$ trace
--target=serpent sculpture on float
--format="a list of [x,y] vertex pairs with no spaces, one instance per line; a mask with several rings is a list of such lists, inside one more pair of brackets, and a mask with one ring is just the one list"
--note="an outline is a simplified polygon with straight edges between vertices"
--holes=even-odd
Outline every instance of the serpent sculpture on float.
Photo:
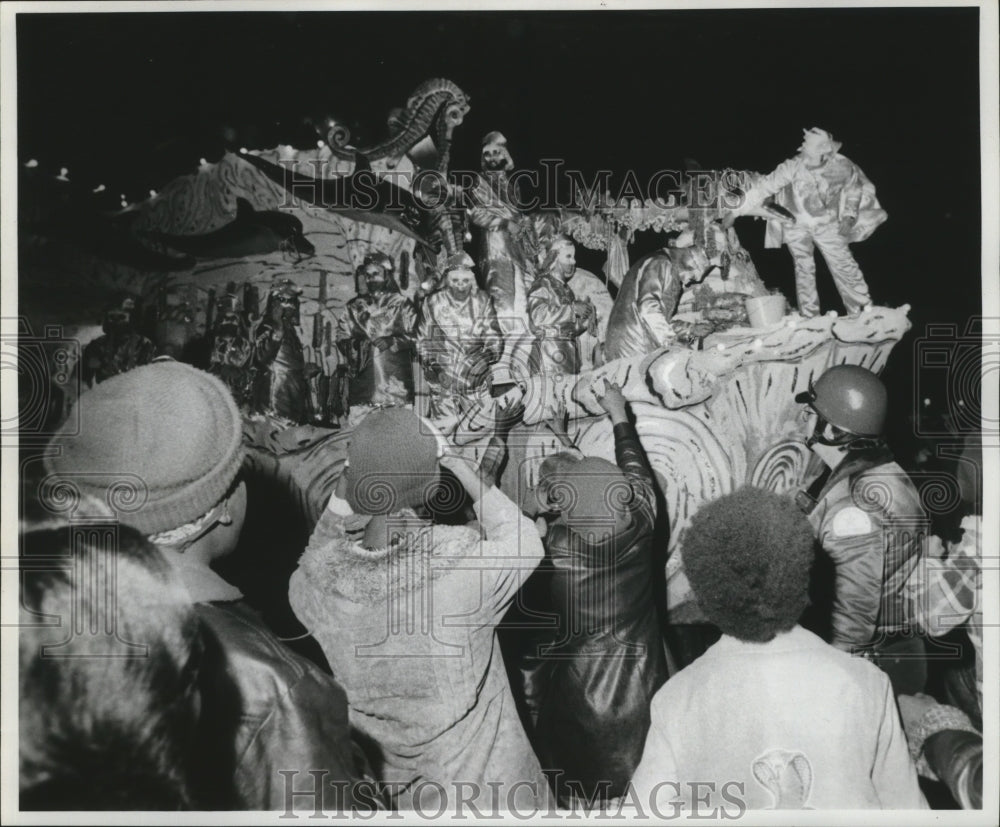
[[[450,160],[450,152],[453,130],[463,122],[470,109],[467,96],[454,82],[443,78],[435,78],[422,82],[408,99],[405,110],[393,118],[396,132],[380,144],[355,150],[348,147],[350,132],[343,124],[333,123],[324,137],[334,157],[342,161],[353,161],[359,152],[370,162],[383,161],[392,170],[401,158],[427,136],[431,137],[437,151],[436,171],[446,176]],[[438,257],[443,259],[462,250],[464,226],[455,220],[456,214],[439,204],[431,210],[433,224],[439,233],[443,248]]]
[[[380,144],[370,147],[364,147],[357,150],[370,161],[399,159],[426,136],[431,135],[437,147],[440,157],[439,170],[446,171],[450,155],[450,147],[453,129],[461,124],[469,109],[468,98],[456,84],[447,79],[435,78],[422,82],[408,99],[405,112],[396,119],[401,125],[398,132]],[[350,131],[341,124],[333,124],[324,138],[334,156],[344,161],[354,161],[355,150],[347,148],[350,138]]]

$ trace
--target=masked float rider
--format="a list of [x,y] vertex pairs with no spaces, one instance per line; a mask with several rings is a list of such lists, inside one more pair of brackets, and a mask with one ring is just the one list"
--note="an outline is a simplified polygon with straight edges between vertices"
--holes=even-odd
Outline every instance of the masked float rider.
[[312,419],[313,407],[308,381],[318,372],[318,366],[305,363],[304,351],[297,329],[300,323],[300,296],[303,291],[287,278],[270,288],[263,320],[255,338],[255,357],[258,369],[255,393],[255,409],[273,418],[294,424],[306,424]]
[[517,191],[507,175],[515,166],[505,138],[500,132],[494,131],[484,136],[482,144],[480,184],[472,194],[473,203],[470,209],[470,219],[476,224],[485,228],[481,262],[485,270],[486,289],[492,298],[501,328],[506,333],[523,331],[514,330],[511,325],[514,318],[524,320],[526,287],[523,273],[512,259],[508,248],[506,228],[510,220],[517,217]]
[[111,377],[151,362],[155,354],[155,344],[136,330],[136,301],[131,295],[118,296],[106,309],[102,321],[103,335],[88,343],[84,348],[82,362],[82,378],[90,387]]
[[833,566],[833,595],[826,594],[822,576],[813,579],[817,631],[828,632],[830,641],[837,648],[868,656],[888,674],[897,693],[921,691],[926,677],[923,642],[907,630],[906,582],[919,564],[929,522],[914,485],[888,449],[883,436],[887,407],[887,388],[873,372],[855,365],[837,365],[829,369],[795,400],[806,405],[814,426],[807,443],[828,468],[808,487],[797,494],[797,501],[810,520],[819,542]]
[[567,285],[579,301],[588,302],[594,307],[594,313],[592,323],[579,337],[577,341],[580,357],[580,373],[585,372],[603,363],[603,344],[606,334],[608,320],[614,301],[604,280],[593,273],[577,266],[576,259],[576,246],[570,237],[561,234],[553,243],[553,252],[556,257],[556,267],[561,270],[565,279],[568,272]]
[[605,361],[621,358],[645,355],[673,342],[677,334],[671,324],[684,288],[701,281],[721,264],[722,250],[710,258],[700,246],[694,244],[694,236],[690,230],[685,230],[665,248],[660,249],[633,264],[624,277],[609,317],[604,347]]
[[477,252],[486,290],[492,299],[498,322],[506,343],[503,354],[495,369],[495,375],[500,382],[508,381],[511,373],[523,375],[532,344],[527,312],[526,297],[535,273],[527,274],[511,246],[511,239],[523,217],[519,209],[520,197],[516,177],[511,175],[515,166],[505,136],[496,130],[483,136],[481,154],[481,174],[477,177],[475,186],[466,191],[470,223],[482,228],[480,245]]
[[[393,275],[394,266],[391,257],[376,251],[366,257],[356,273],[359,294],[348,302],[345,313],[338,321],[336,338],[338,350],[348,370],[350,405],[405,405],[413,402],[413,384],[412,361],[416,335],[417,315],[413,303],[401,293]],[[362,280],[367,292],[361,290]]]
[[229,388],[241,410],[250,405],[252,399],[254,380],[257,372],[253,363],[254,347],[248,335],[246,320],[240,309],[237,297],[229,292],[219,300],[216,320],[212,332],[212,347],[210,355],[209,371],[220,378]]
[[531,373],[536,375],[579,374],[581,359],[578,338],[587,331],[596,334],[596,309],[590,301],[579,300],[568,284],[576,269],[574,245],[567,237],[560,237],[553,244],[553,262],[536,280],[529,292],[527,301],[530,328],[535,337],[531,358]]
[[772,195],[776,196],[776,203],[794,214],[795,224],[787,226],[776,220],[769,220],[764,247],[776,248],[786,243],[794,261],[798,309],[803,316],[812,317],[821,312],[816,282],[815,246],[822,253],[848,314],[855,315],[872,302],[868,286],[860,269],[849,248],[849,244],[864,240],[888,217],[876,198],[874,186],[855,163],[838,152],[842,145],[823,129],[813,128],[804,131],[804,138],[797,155],[785,161],[769,174],[758,180],[748,194],[752,202],[757,203]]
[[450,257],[445,266],[443,286],[427,297],[422,306],[422,317],[418,327],[418,349],[425,377],[430,387],[431,417],[455,413],[454,396],[467,397],[488,387],[490,366],[498,360],[503,349],[503,339],[490,296],[477,287],[471,257],[463,252]]

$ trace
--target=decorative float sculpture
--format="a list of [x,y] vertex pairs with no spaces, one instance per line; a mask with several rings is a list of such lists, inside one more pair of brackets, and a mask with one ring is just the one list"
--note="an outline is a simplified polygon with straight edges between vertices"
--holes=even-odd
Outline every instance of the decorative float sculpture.
[[[674,622],[696,618],[682,566],[684,531],[699,506],[747,483],[786,493],[802,483],[810,456],[806,423],[793,397],[831,365],[851,362],[880,372],[894,346],[909,328],[906,305],[898,309],[872,307],[856,318],[824,316],[806,320],[794,314],[765,330],[736,327],[706,336],[701,351],[673,345],[642,356],[615,360],[581,376],[535,377],[525,386],[525,418],[509,439],[511,455],[502,485],[512,497],[520,496],[544,458],[565,449],[565,439],[545,425],[565,413],[574,445],[585,454],[614,460],[611,428],[591,389],[603,378],[620,384],[635,413],[638,432],[660,482],[670,526],[667,571],[667,604]],[[494,422],[497,399],[469,411],[450,426],[450,437],[478,460]]]
[[866,239],[888,217],[877,201],[874,187],[859,167],[839,152],[841,145],[825,130],[814,128],[804,131],[804,138],[797,155],[779,165],[773,172],[754,181],[748,194],[748,207],[774,196],[779,205],[789,210],[796,219],[793,224],[769,221],[765,244],[768,248],[786,244],[794,260],[798,310],[804,316],[815,316],[821,311],[816,285],[815,246],[821,251],[848,313],[855,314],[871,303],[869,288],[859,267],[849,249],[848,244]]
[[[288,281],[300,290],[298,335],[305,363],[319,369],[307,383],[309,398],[296,407],[316,421],[331,422],[331,382],[340,360],[334,337],[335,325],[356,293],[353,274],[368,254],[381,251],[406,267],[396,280],[410,297],[424,274],[461,248],[464,226],[444,205],[425,217],[428,235],[420,235],[390,210],[336,210],[323,206],[324,187],[368,170],[404,200],[419,171],[430,170],[447,175],[452,135],[470,108],[465,95],[453,82],[435,78],[420,85],[390,120],[390,137],[376,145],[361,147],[361,171],[357,168],[358,150],[349,146],[350,134],[342,128],[327,129],[324,146],[301,150],[285,145],[245,154],[227,153],[215,164],[203,160],[197,172],[171,181],[156,194],[114,218],[113,228],[100,234],[88,230],[64,239],[37,221],[22,233],[21,308],[34,330],[58,323],[87,342],[100,331],[93,323],[83,330],[78,320],[85,315],[97,320],[110,297],[124,290],[139,296],[137,304],[154,311],[144,330],[162,351],[186,359],[193,353],[201,354],[201,366],[208,367],[212,341],[210,298],[225,295],[231,283],[239,292],[252,285],[258,297],[266,297],[273,284]],[[183,319],[156,317],[165,295],[184,306]],[[285,187],[285,173],[310,179],[318,187],[291,191]],[[266,308],[243,306],[243,313],[263,317]],[[23,199],[31,215],[53,213],[49,207],[30,212],[31,199]],[[54,295],[67,296],[65,308],[52,300]],[[269,171],[282,171],[277,181],[253,163]],[[429,251],[423,240],[439,247]]]
[[[629,267],[627,247],[636,231],[691,232],[694,245],[718,266],[700,286],[682,293],[670,323],[677,337],[654,351],[612,360],[578,375],[543,373],[518,377],[524,385],[494,399],[484,378],[499,349],[500,333],[495,321],[478,330],[468,354],[463,344],[457,377],[476,391],[458,395],[444,387],[431,414],[457,447],[476,460],[488,449],[498,408],[523,395],[525,416],[508,441],[512,451],[500,484],[517,499],[542,460],[573,442],[582,452],[612,460],[611,428],[590,388],[605,378],[622,386],[635,414],[639,433],[661,484],[670,526],[667,571],[668,607],[675,622],[695,617],[682,566],[685,530],[693,513],[704,503],[747,483],[787,492],[801,484],[809,458],[804,421],[793,398],[830,365],[847,362],[880,371],[892,349],[909,328],[907,308],[869,307],[852,317],[785,315],[750,328],[746,300],[768,299],[768,292],[730,226],[738,215],[752,215],[787,224],[792,217],[781,207],[758,199],[726,200],[726,192],[754,193],[757,174],[720,170],[703,201],[611,203],[600,197],[555,214],[524,216],[489,186],[490,174],[507,165],[499,151],[465,205],[476,223],[495,233],[485,256],[490,267],[508,260],[530,282],[552,261],[552,243],[562,232],[589,248],[607,250],[606,281],[620,288]],[[166,350],[183,359],[193,340],[214,329],[216,348],[205,347],[205,362],[236,383],[249,405],[289,422],[326,420],[337,395],[332,380],[341,361],[333,330],[356,292],[354,274],[365,258],[377,251],[400,263],[398,283],[407,296],[431,293],[448,258],[462,252],[465,225],[463,210],[443,205],[425,219],[440,248],[431,253],[405,214],[375,211],[351,215],[326,208],[329,182],[369,173],[404,188],[421,169],[447,173],[453,131],[468,111],[467,97],[450,81],[433,80],[421,85],[392,120],[390,137],[374,146],[354,148],[345,129],[331,124],[322,147],[304,150],[283,146],[242,156],[231,154],[167,185],[158,195],[122,215],[101,242],[127,236],[128,249],[118,257],[52,245],[47,261],[39,237],[25,237],[21,249],[22,296],[45,296],[23,310],[38,328],[55,322],[53,296],[71,295],[65,286],[99,285],[104,294],[123,289],[155,297],[145,305],[161,308],[151,327],[170,329]],[[245,292],[241,311],[227,298],[220,302],[218,324],[214,324],[214,296]],[[867,188],[858,209],[870,208],[877,227],[878,205]],[[486,149],[499,150],[503,137],[491,132]],[[312,186],[313,199],[298,195],[295,183]],[[76,303],[59,311],[67,319],[82,312]],[[270,348],[260,360],[263,330]],[[243,360],[249,343],[257,363]]]
[[[667,605],[672,623],[701,620],[683,572],[684,534],[692,516],[700,506],[747,483],[786,493],[802,484],[811,456],[806,444],[807,428],[794,396],[833,364],[852,363],[880,372],[894,346],[909,329],[908,306],[895,309],[872,307],[849,319],[830,315],[813,318],[780,312],[751,328],[746,304],[771,297],[731,228],[736,215],[751,215],[787,224],[792,218],[780,205],[739,203],[716,198],[703,205],[657,203],[593,204],[561,212],[558,228],[590,247],[608,250],[607,278],[620,287],[628,268],[627,245],[636,230],[689,231],[694,237],[694,248],[718,267],[701,286],[685,291],[670,322],[677,336],[664,347],[614,360],[581,375],[538,375],[523,384],[525,418],[509,439],[511,457],[501,484],[516,501],[535,482],[534,475],[544,458],[564,450],[569,442],[585,454],[614,461],[611,428],[592,391],[606,380],[620,384],[636,415],[638,432],[662,487],[670,527],[667,568]],[[485,452],[497,409],[523,390],[515,388],[499,399],[481,401],[445,425],[452,440],[476,460]],[[712,180],[737,182],[744,193],[757,178],[753,173],[731,173]],[[521,218],[513,245],[532,235]],[[534,253],[539,258],[537,230]],[[533,217],[535,228],[545,219]]]

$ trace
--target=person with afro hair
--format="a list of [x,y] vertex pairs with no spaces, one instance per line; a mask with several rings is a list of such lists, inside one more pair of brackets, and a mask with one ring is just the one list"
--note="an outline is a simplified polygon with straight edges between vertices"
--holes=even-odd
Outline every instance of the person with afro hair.
[[640,763],[633,777],[632,799],[658,815],[707,806],[731,809],[880,809],[927,808],[904,737],[888,677],[871,663],[839,651],[797,624],[807,603],[809,577],[815,554],[811,526],[791,498],[757,488],[746,487],[703,506],[692,520],[682,544],[685,568],[701,611],[723,632],[720,640],[662,686],[651,703],[651,724]]

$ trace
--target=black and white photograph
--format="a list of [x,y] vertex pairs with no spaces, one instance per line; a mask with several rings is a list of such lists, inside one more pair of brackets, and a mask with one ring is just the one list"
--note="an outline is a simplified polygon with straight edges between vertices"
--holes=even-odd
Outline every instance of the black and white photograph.
[[5,824],[521,823],[997,824],[1000,601],[1000,71],[997,3],[530,2],[6,2],[0,9],[2,297],[2,652],[0,816]]

